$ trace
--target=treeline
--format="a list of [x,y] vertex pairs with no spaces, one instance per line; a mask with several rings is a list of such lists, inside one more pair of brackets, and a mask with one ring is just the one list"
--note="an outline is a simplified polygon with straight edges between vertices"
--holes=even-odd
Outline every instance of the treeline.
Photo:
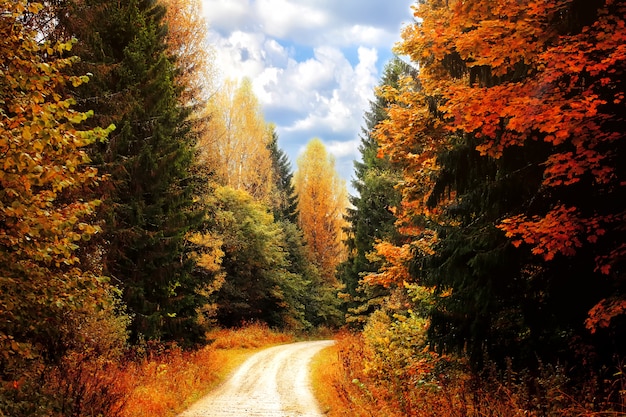
[[626,5],[623,1],[419,1],[415,6],[416,22],[405,27],[396,51],[402,58],[389,62],[363,127],[361,151],[364,160],[356,165],[354,208],[350,213],[349,259],[340,267],[351,324],[364,331],[362,340],[341,345],[347,374],[376,400],[382,415],[503,415],[585,415],[625,412],[623,359],[626,352],[625,221],[625,67],[624,52]]
[[[52,1],[0,0],[0,416],[57,416],[116,415],[123,405],[110,379],[114,369],[158,343],[175,343],[186,348],[203,344],[208,329],[257,321],[279,328],[298,331],[341,324],[336,279],[329,273],[344,255],[341,242],[324,235],[327,252],[317,253],[313,227],[341,231],[344,208],[345,185],[338,181],[331,158],[325,152],[306,152],[299,167],[301,181],[293,181],[290,163],[278,144],[276,132],[263,118],[249,81],[218,84],[198,0],[58,0]],[[326,206],[299,204],[311,190],[316,177],[325,188]],[[320,214],[326,216],[310,228],[305,219]]]

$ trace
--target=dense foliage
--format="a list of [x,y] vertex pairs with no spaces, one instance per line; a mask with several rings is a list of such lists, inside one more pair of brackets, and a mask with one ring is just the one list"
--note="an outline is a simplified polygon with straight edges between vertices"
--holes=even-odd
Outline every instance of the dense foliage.
[[[527,384],[541,384],[547,367],[554,366],[552,376],[560,378],[559,389],[587,402],[583,407],[590,411],[623,411],[624,400],[619,391],[620,361],[626,351],[624,256],[624,173],[621,161],[624,157],[624,46],[626,6],[621,1],[515,1],[496,2],[486,1],[420,1],[415,7],[416,22],[405,28],[396,52],[409,57],[419,71],[396,84],[384,83],[379,93],[387,102],[386,115],[373,132],[381,154],[403,173],[397,186],[403,197],[395,212],[397,230],[409,241],[388,239],[376,245],[376,258],[384,260],[382,267],[366,276],[363,282],[401,289],[368,322],[379,327],[375,334],[390,332],[390,341],[410,329],[401,327],[419,317],[426,318],[427,337],[418,345],[444,355],[454,355],[477,375],[492,366],[501,372],[529,372]],[[388,359],[374,358],[374,367],[383,365],[395,352],[375,341],[365,343]],[[401,338],[417,339],[421,331],[418,326]],[[358,215],[366,219],[378,211],[363,207]],[[399,365],[409,372],[418,356]],[[392,389],[406,392],[403,383]],[[435,385],[445,385],[445,380],[435,379]],[[380,382],[388,380],[385,371]]]
[[[361,280],[365,275],[377,272],[381,266],[381,262],[371,256],[377,243],[383,240],[400,244],[402,236],[395,226],[394,212],[400,203],[400,195],[396,187],[401,177],[399,169],[395,168],[387,157],[379,157],[378,141],[373,135],[376,126],[387,117],[386,109],[390,103],[379,95],[370,105],[370,110],[364,115],[365,125],[362,129],[360,150],[363,160],[355,162],[355,178],[352,183],[358,194],[350,197],[351,207],[347,209],[346,217],[348,234],[345,241],[348,251],[347,260],[339,266],[339,278],[345,287],[343,296],[349,322],[360,327],[371,312],[380,306],[389,295],[389,291],[380,285],[371,285]],[[379,85],[381,88],[385,86],[397,87],[399,79],[411,74],[415,71],[397,57],[387,64]]]
[[216,324],[232,326],[253,320],[284,329],[303,330],[340,321],[333,288],[325,288],[319,269],[312,265],[299,227],[291,171],[272,126],[264,121],[249,81],[225,83],[216,93],[210,51],[206,46],[206,26],[198,12],[198,0],[129,1],[61,0],[43,2],[3,0],[0,4],[0,384],[0,416],[47,416],[120,415],[133,381],[114,380],[121,370],[164,342],[188,347],[200,343]]
[[626,3],[618,0],[419,0],[414,7],[416,20],[404,28],[396,52],[412,63],[394,59],[387,66],[365,120],[354,184],[358,195],[349,198],[323,142],[314,138],[303,152],[294,175],[273,126],[265,121],[249,80],[216,83],[198,0],[0,0],[0,416],[120,416],[133,383],[131,376],[139,362],[159,378],[164,376],[150,355],[186,357],[174,344],[188,347],[203,342],[216,326],[235,327],[252,321],[295,331],[342,324],[344,317],[362,333],[340,337],[337,357],[350,387],[341,395],[377,404],[380,415],[587,415],[626,412],[623,359],[626,352],[625,132]]
[[[41,11],[42,5],[10,0],[0,2],[0,72],[2,79],[0,91],[0,270],[0,412],[4,415],[48,415],[45,410],[77,410],[81,405],[72,402],[76,395],[60,386],[47,386],[45,381],[61,370],[85,359],[87,368],[94,370],[98,365],[91,366],[88,361],[97,359],[103,367],[112,359],[124,338],[124,324],[106,316],[115,314],[115,291],[97,271],[81,265],[78,250],[82,244],[101,231],[93,217],[100,200],[76,197],[100,180],[85,149],[91,144],[104,140],[114,127],[87,129],[79,127],[93,113],[74,111],[74,99],[58,92],[66,85],[78,86],[88,80],[86,76],[70,76],[64,71],[76,61],[62,56],[73,47],[70,42],[38,42],[39,34],[28,26],[28,19]],[[93,326],[102,329],[100,337],[89,339],[86,334]],[[92,399],[85,396],[82,400],[89,403]],[[102,395],[107,397],[104,385]]]
[[304,151],[298,158],[298,168],[294,175],[294,187],[298,197],[298,223],[302,229],[310,254],[310,259],[320,271],[327,284],[333,286],[336,282],[335,270],[345,256],[345,248],[343,243],[344,215],[347,205],[347,191],[344,182],[336,172],[334,158],[327,151],[320,139],[313,139],[307,145]]
[[103,273],[115,279],[123,290],[123,298],[133,316],[132,335],[134,340],[140,338],[187,341],[202,339],[202,330],[195,325],[196,293],[199,284],[191,273],[192,265],[185,250],[185,235],[202,216],[193,209],[193,182],[190,178],[195,142],[188,119],[190,111],[181,104],[184,86],[176,82],[175,56],[168,51],[165,21],[165,7],[153,1],[126,1],[68,2],[61,7],[64,12],[59,29],[78,40],[77,52],[82,62],[80,68],[94,74],[93,82],[74,92],[82,100],[83,106],[92,108],[96,114],[93,122],[113,121],[117,128],[106,143],[92,149],[92,156],[101,173],[109,175],[107,183],[100,191],[103,195]]

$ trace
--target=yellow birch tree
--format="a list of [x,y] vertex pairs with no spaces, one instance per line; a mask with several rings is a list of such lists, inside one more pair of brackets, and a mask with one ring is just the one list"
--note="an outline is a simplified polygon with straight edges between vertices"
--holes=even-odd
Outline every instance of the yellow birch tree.
[[219,91],[214,94],[207,106],[207,116],[210,121],[207,131],[200,140],[201,158],[207,165],[213,168],[221,184],[235,189],[244,190],[254,197],[257,201],[266,202],[270,199],[272,190],[272,160],[268,145],[272,139],[272,130],[263,117],[259,103],[252,90],[252,85],[250,79],[244,79],[240,84],[232,80],[227,80]]

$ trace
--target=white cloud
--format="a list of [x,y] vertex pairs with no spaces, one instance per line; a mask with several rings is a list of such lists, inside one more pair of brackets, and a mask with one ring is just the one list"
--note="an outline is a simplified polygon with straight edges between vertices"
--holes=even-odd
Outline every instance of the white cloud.
[[295,33],[303,31],[311,31],[326,26],[330,20],[328,14],[322,10],[292,1],[284,0],[257,0],[255,3],[255,13],[259,18],[264,32],[272,36],[280,38],[285,38]]
[[332,141],[326,144],[328,151],[332,154],[337,158],[351,157],[351,159],[356,159],[359,153],[358,148],[360,143],[360,139],[354,139],[349,141]]
[[368,110],[382,66],[391,55],[390,48],[398,40],[402,22],[409,22],[412,18],[409,6],[415,0],[393,0],[387,3],[376,0],[202,0],[205,14],[210,28],[210,41],[216,53],[216,63],[222,78],[239,78],[248,77],[252,80],[254,91],[265,111],[267,120],[276,124],[281,143],[294,163],[297,152],[313,137],[318,137],[326,143],[331,153],[337,158],[337,167],[345,178],[349,178],[352,167],[352,160],[358,158],[358,146],[364,111]]
[[266,66],[264,47],[265,36],[260,33],[255,33],[235,31],[227,38],[218,37],[214,34],[210,39],[216,55],[217,69],[223,78],[232,78],[237,79],[245,77],[249,77],[253,79],[257,76],[262,73]]
[[398,38],[401,22],[410,22],[411,18],[409,7],[414,0],[395,0],[391,3],[377,0],[202,0],[204,14],[213,29],[223,35],[239,30],[258,31],[279,39],[292,39],[303,45],[315,46],[324,43],[341,47],[361,45],[364,41],[368,46],[389,47]]
[[[299,64],[294,74],[283,74],[288,86],[297,86],[300,99],[308,104],[309,112],[289,126],[284,126],[284,130],[288,132],[299,132],[306,134],[318,129],[329,136],[336,135],[343,137],[348,136],[352,133],[357,137],[363,113],[372,97],[372,92],[377,80],[377,69],[375,65],[377,60],[377,53],[375,49],[359,48],[359,62],[354,68],[340,51],[334,48],[318,48],[315,53],[315,59]],[[316,73],[318,77],[310,77],[302,76],[303,73],[308,74]],[[291,104],[302,106],[302,101]],[[323,90],[325,86],[331,86],[328,91]]]
[[251,0],[202,0],[203,10],[203,14],[209,23],[212,29],[231,32],[230,31],[243,29],[249,25],[252,20],[250,14],[251,4]]

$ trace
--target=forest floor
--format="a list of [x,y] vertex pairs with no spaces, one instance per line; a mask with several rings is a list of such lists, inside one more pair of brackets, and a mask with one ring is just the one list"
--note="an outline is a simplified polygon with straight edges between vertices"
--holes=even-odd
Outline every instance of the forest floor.
[[309,378],[309,370],[311,359],[321,350],[335,342],[327,341],[308,341],[276,346],[263,350],[255,354],[239,367],[225,383],[190,407],[179,417],[225,417],[229,416],[306,417],[323,417],[318,404],[312,393]]

